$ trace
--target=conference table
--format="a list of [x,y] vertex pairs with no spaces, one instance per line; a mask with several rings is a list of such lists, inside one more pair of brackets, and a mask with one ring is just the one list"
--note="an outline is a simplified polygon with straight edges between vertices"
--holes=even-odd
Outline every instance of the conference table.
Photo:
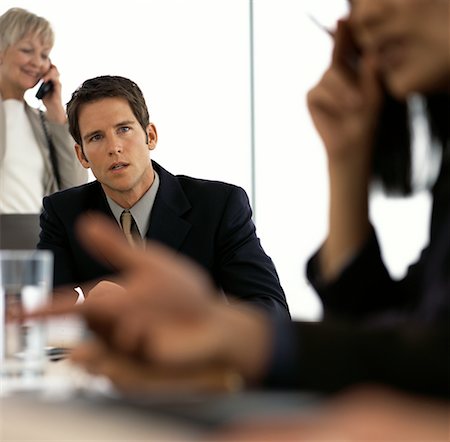
[[[224,425],[254,416],[283,415],[303,409],[308,414],[321,400],[313,395],[275,392],[271,393],[259,391],[240,391],[231,393],[191,394],[153,394],[126,396],[120,393],[104,378],[91,376],[65,358],[57,361],[48,361],[45,377],[36,384],[31,384],[21,388],[11,388],[0,380],[0,441],[115,441],[189,441],[208,440],[208,436]],[[83,335],[83,326],[69,319],[63,319],[52,324],[49,330],[49,341],[55,345],[70,346]]]
[[309,400],[300,395],[252,392],[215,396],[165,397],[159,396],[132,400],[125,398],[106,396],[96,391],[70,391],[63,388],[58,392],[24,392],[0,398],[0,440],[5,442],[14,441],[125,441],[189,441],[208,440],[208,436],[224,425],[254,416],[262,417],[266,414],[272,417],[298,411],[300,407],[310,407]]

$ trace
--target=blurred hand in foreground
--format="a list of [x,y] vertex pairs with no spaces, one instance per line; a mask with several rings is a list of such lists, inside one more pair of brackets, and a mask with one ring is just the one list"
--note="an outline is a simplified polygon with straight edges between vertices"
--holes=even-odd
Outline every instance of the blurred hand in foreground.
[[94,342],[83,344],[73,352],[73,359],[92,372],[108,375],[118,386],[135,390],[144,385],[148,386],[163,373],[168,382],[172,378],[176,384],[182,373],[213,373],[223,370],[221,376],[234,385],[240,376],[248,383],[256,382],[264,373],[268,362],[271,344],[271,332],[268,319],[260,312],[247,307],[238,307],[225,304],[204,272],[189,260],[158,244],[149,242],[145,250],[132,249],[111,222],[100,216],[92,214],[81,219],[78,226],[81,240],[89,251],[99,259],[106,259],[122,273],[115,283],[99,283],[89,297],[89,301],[74,307],[55,305],[45,313],[52,314],[75,312],[82,316],[95,336]]

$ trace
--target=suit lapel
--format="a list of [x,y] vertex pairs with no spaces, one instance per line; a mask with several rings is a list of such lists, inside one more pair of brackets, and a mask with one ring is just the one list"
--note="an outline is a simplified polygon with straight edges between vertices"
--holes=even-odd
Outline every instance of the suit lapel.
[[163,243],[178,251],[191,228],[191,224],[181,217],[190,210],[191,206],[177,178],[153,161],[153,166],[160,178],[160,185],[155,200],[151,215],[149,229],[146,235],[148,239],[155,240]]
[[97,181],[93,181],[93,187],[92,192],[89,196],[87,204],[89,210],[100,212],[115,220],[115,218],[108,203],[106,196],[103,190],[101,184]]

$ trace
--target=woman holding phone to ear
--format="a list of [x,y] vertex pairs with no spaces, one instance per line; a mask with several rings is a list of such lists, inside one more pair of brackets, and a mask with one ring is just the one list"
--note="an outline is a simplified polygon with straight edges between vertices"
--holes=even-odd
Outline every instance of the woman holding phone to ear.
[[[54,43],[54,34],[50,24],[47,20],[20,8],[12,8],[0,16],[0,200],[0,213],[40,213],[43,196],[61,189],[81,184],[87,181],[87,174],[77,160],[74,149],[74,142],[69,133],[66,121],[66,115],[61,98],[61,85],[57,68],[51,63],[49,55]],[[40,80],[53,86],[42,98],[47,112],[42,113],[27,104],[24,97],[26,91],[36,86]]]

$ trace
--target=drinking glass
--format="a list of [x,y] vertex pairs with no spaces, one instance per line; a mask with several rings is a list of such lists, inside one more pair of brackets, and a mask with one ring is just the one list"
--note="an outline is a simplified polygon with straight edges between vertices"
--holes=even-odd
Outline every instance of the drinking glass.
[[43,375],[47,361],[45,349],[46,343],[46,329],[44,320],[23,316],[49,303],[53,277],[53,252],[41,250],[0,250],[0,380],[4,383],[12,379],[19,383],[28,379],[37,379]]

